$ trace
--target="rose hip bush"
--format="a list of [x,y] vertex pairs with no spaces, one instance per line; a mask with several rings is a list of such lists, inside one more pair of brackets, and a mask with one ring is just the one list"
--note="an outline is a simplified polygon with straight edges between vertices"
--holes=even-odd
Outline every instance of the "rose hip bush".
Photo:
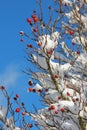
[[[12,117],[14,117],[14,111],[19,114],[21,109],[23,110],[22,115],[22,119],[24,119],[24,116],[30,116],[35,122],[36,127],[41,130],[86,130],[87,122],[87,0],[55,0],[51,1],[51,5],[48,5],[48,9],[49,15],[47,19],[44,14],[43,0],[39,0],[38,3],[40,9],[38,14],[36,10],[34,10],[30,17],[25,19],[29,25],[31,30],[31,35],[26,34],[24,31],[20,31],[20,36],[26,47],[26,52],[28,56],[27,61],[31,63],[35,68],[35,69],[30,68],[28,72],[24,71],[32,78],[28,81],[29,87],[27,91],[30,93],[38,93],[43,99],[43,103],[45,101],[46,107],[37,111],[37,113],[29,112],[23,103],[18,102],[19,95],[17,94],[14,98],[15,102],[19,105],[15,110],[11,109]],[[14,130],[19,130],[23,129],[24,130],[28,128],[33,128],[33,124],[29,124],[26,122],[22,127],[16,127],[15,123],[14,118],[8,118],[8,111],[10,111],[11,106],[10,99],[4,86],[1,86],[0,88],[7,99],[8,103],[8,109],[6,110],[6,114],[2,112],[3,109],[0,110],[0,120],[4,123],[5,127]],[[28,44],[23,40],[26,36],[32,43]]]

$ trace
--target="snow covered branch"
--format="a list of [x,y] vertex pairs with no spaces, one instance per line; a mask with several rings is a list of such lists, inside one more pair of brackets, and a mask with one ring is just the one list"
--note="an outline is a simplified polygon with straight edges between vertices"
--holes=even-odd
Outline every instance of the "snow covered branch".
[[[33,12],[32,17],[28,18],[27,17],[27,21],[30,26],[31,31],[31,35],[28,36],[24,31],[20,31],[21,38],[25,37],[29,38],[30,42],[32,39],[32,44],[27,44],[26,46],[27,60],[30,64],[28,71],[26,72],[30,78],[28,82],[29,86],[28,91],[30,93],[38,93],[42,98],[46,105],[46,107],[37,111],[37,113],[28,112],[24,105],[19,103],[16,96],[15,99],[16,103],[20,106],[20,110],[18,107],[15,111],[19,113],[21,108],[24,112],[23,117],[26,115],[31,117],[36,122],[36,126],[41,130],[86,130],[87,122],[87,0],[52,0],[52,5],[48,6],[48,13],[50,10],[50,16],[47,20],[44,15],[43,0],[38,0],[37,2],[40,8],[40,16],[35,9]],[[9,119],[7,116],[9,111],[12,104],[10,102],[10,98],[5,90],[4,93],[8,102],[6,114],[5,119],[0,110],[0,120],[8,127],[13,130],[19,130],[27,128],[27,127],[32,128],[32,124],[26,124],[23,119],[24,126],[23,124],[22,128],[15,127],[15,121],[11,119],[13,123],[12,127],[9,123]]]

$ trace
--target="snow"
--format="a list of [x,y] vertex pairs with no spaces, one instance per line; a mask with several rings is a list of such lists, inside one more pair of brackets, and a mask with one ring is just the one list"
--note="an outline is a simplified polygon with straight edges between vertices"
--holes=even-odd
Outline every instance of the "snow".
[[33,77],[38,79],[41,83],[44,89],[45,88],[50,88],[50,87],[54,88],[54,85],[51,78],[49,74],[41,73],[43,72],[39,73],[41,72],[35,72],[37,73],[33,74]]
[[87,38],[85,37],[80,37],[80,38],[76,36],[76,38],[75,36],[73,40],[72,38],[72,42],[79,44],[81,44],[85,45],[86,42],[87,44]]
[[40,47],[44,48],[45,52],[49,50],[52,50],[57,46],[58,42],[59,41],[57,41],[59,37],[59,33],[57,32],[55,32],[50,35],[52,36],[48,35],[45,35],[39,36],[39,42],[37,43],[42,42],[42,46]]
[[38,64],[39,64],[40,67],[44,69],[48,69],[47,62],[46,64],[46,59],[45,58],[41,56],[37,56],[33,54],[32,54],[34,61]]
[[79,129],[76,125],[69,121],[67,122],[65,122],[62,124],[62,128],[65,130],[79,130]]
[[54,56],[56,56],[56,58],[61,60],[62,61],[66,61],[64,62],[70,63],[70,60],[68,59],[62,54],[58,52],[56,52],[55,51]]
[[[15,130],[21,130],[21,128],[17,127],[15,127],[14,122],[14,121],[13,117],[9,117],[11,118],[7,118],[6,125],[5,123],[4,129],[7,130],[12,130],[10,129]],[[11,127],[9,129],[7,126],[7,125]]]
[[42,90],[42,88],[38,83],[32,88],[35,89],[36,91],[41,90]]
[[63,0],[63,4],[72,5],[72,2],[69,0]]
[[[13,130],[23,130],[21,128],[17,127],[16,126]],[[8,128],[6,127],[4,127],[4,130],[12,130]]]
[[44,98],[47,99],[53,99],[54,101],[58,101],[58,96],[60,96],[59,92],[56,90],[49,89],[47,93],[46,91],[46,94]]
[[0,115],[1,117],[5,117],[6,116],[7,108],[3,108],[1,105],[0,110]]
[[21,128],[17,127],[16,126],[14,130],[21,130]]

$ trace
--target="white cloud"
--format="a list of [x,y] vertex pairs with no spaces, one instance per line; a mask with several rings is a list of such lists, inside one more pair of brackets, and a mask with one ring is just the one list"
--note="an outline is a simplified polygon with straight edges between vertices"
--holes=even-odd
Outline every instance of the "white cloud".
[[7,87],[5,88],[8,88],[14,86],[14,85],[19,77],[20,73],[19,75],[18,69],[18,65],[13,64],[9,64],[11,65],[8,65],[0,75],[0,85],[3,85]]
[[[20,76],[20,72],[18,71],[19,67],[20,66],[13,64],[9,64],[11,65],[7,65],[5,69],[4,68],[4,72],[3,69],[1,73],[0,71],[0,87],[2,85],[6,87],[6,91],[7,89],[9,92],[10,89],[8,88],[11,88],[11,90],[15,87]],[[6,106],[6,100],[4,96],[0,90],[0,107],[1,105]]]

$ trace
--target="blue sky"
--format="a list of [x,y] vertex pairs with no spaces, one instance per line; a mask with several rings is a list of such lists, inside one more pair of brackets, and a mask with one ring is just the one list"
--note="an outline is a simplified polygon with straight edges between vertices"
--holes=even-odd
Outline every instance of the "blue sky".
[[[25,53],[24,52],[25,46],[20,43],[20,39],[19,32],[21,30],[27,29],[28,27],[26,22],[26,18],[30,16],[31,13],[33,8],[34,8],[34,4],[32,0],[26,0],[26,2],[23,0],[22,1],[20,0],[19,1],[15,0],[16,1],[11,0],[5,1],[7,0],[4,0],[0,2],[0,84],[1,86],[4,82],[4,85],[6,85],[7,89],[11,90],[13,88],[16,86],[17,86],[16,91],[18,90],[18,91],[27,85],[26,83],[28,79],[28,76],[23,74],[21,70],[22,68],[23,70],[26,66],[26,62],[24,58]],[[13,80],[12,78],[13,76]],[[11,78],[11,82],[10,80]]]
[[[20,30],[29,31],[29,27],[26,21],[26,18],[31,16],[33,9],[37,8],[36,7],[35,2],[34,0],[13,0],[0,0],[0,85],[5,85],[6,88],[10,95],[11,95],[11,92],[14,96],[17,92],[21,96],[21,100],[22,100],[26,103],[26,107],[30,110],[32,109],[32,103],[35,102],[35,104],[37,107],[38,109],[40,106],[40,102],[38,102],[39,98],[37,95],[33,95],[29,95],[29,93],[26,93],[27,88],[29,87],[27,83],[28,79],[28,76],[24,74],[23,74],[21,70],[25,69],[27,66],[27,62],[24,58],[25,54],[26,55],[24,51],[25,47],[20,41],[20,37],[19,34]],[[0,95],[3,97],[1,98],[0,99],[0,105],[5,105],[5,100],[2,95],[1,92]],[[36,130],[36,128],[32,128],[32,130]],[[31,97],[33,96],[33,100]],[[24,97],[25,95],[25,99]]]

